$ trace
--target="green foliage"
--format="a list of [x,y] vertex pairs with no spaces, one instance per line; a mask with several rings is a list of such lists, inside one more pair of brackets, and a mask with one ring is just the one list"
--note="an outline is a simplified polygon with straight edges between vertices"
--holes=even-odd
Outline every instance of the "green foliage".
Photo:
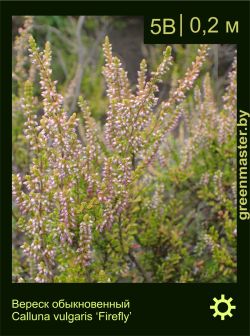
[[[173,46],[174,63],[169,46],[162,54],[162,46],[149,49],[149,68],[154,70],[149,80],[146,61],[141,61],[136,93],[132,84],[132,89],[119,59],[113,55],[108,38],[104,44],[104,59],[98,44],[93,62],[86,63],[83,67],[76,31],[80,26],[82,33],[81,40],[82,48],[88,50],[97,37],[96,32],[110,19],[106,18],[70,18],[53,16],[48,18],[40,16],[32,27],[31,18],[26,18],[26,28],[15,43],[13,101],[13,282],[94,282],[98,283],[121,282],[236,282],[237,261],[236,256],[236,159],[235,155],[236,139],[235,117],[236,77],[236,59],[232,66],[230,81],[218,105],[214,96],[215,81],[210,76],[211,58],[206,58],[206,46],[201,46],[199,52],[196,45]],[[56,56],[52,64],[50,44],[46,42],[45,51],[38,51],[36,42],[29,34],[33,29],[39,43],[49,39]],[[168,99],[160,93],[169,86]],[[50,75],[53,68],[53,78],[60,79],[57,87]],[[29,47],[34,66],[27,60]],[[78,97],[82,91],[90,104]],[[54,28],[44,32],[45,23]],[[122,30],[126,25],[118,21],[117,26]],[[102,71],[106,80],[107,90],[106,97]],[[58,32],[60,28],[64,32],[66,39]],[[80,71],[82,75],[80,79],[76,76]],[[167,71],[173,61],[173,68]],[[61,94],[65,97],[63,106]]]

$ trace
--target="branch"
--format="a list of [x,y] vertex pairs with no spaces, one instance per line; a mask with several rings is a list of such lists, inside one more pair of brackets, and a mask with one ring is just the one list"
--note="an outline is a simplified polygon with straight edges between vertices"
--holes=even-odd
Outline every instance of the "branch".
[[70,114],[74,112],[76,107],[77,101],[79,97],[81,88],[81,84],[84,71],[85,68],[92,62],[94,57],[97,53],[97,49],[100,43],[103,39],[106,33],[108,27],[108,23],[105,24],[101,32],[100,32],[91,49],[88,53],[88,55],[84,55],[84,48],[82,42],[81,35],[81,31],[84,21],[85,17],[84,16],[80,16],[78,22],[76,32],[76,37],[78,48],[78,63],[76,69],[75,75],[72,81],[71,82],[73,85],[73,91],[74,93],[70,109]]
[[52,26],[47,26],[35,24],[34,27],[35,29],[39,30],[48,31],[55,34],[58,38],[62,40],[63,43],[67,44],[71,51],[74,51],[75,47],[75,46],[74,42],[73,42],[63,34],[62,33],[61,31],[56,28]]
[[139,271],[142,275],[146,283],[151,283],[151,280],[148,275],[139,262],[131,251],[130,252],[129,250],[128,255],[130,259],[136,266]]
[[[146,283],[150,283],[151,281],[151,280],[148,276],[146,272],[141,265],[134,255],[130,250],[128,253],[128,255],[130,259],[136,266],[139,272],[140,272],[144,279]],[[119,230],[119,237],[122,253],[125,258],[125,254],[123,240],[122,236],[121,221],[121,216],[120,214],[118,222]]]
[[70,109],[70,114],[75,110],[77,102],[77,100],[80,94],[81,81],[82,81],[84,66],[84,50],[81,37],[81,33],[83,25],[85,20],[85,16],[80,16],[77,23],[76,32],[76,39],[78,50],[77,48],[78,56],[78,63],[74,79],[72,80],[75,84],[75,89],[74,91],[75,93],[73,97]]

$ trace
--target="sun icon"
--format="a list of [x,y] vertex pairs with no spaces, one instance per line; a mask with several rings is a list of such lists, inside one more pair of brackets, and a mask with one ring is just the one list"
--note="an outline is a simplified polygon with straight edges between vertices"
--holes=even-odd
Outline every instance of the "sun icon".
[[[216,303],[214,305],[210,305],[210,309],[212,309],[215,311],[213,315],[213,317],[215,317],[219,315],[221,318],[221,320],[225,320],[225,316],[227,316],[232,317],[233,315],[231,312],[232,309],[236,309],[236,306],[232,305],[231,304],[231,303],[233,299],[230,297],[229,299],[225,299],[225,295],[223,294],[222,294],[220,299],[214,298],[213,297],[213,301]],[[222,305],[226,307],[226,309],[223,309],[223,311],[220,310]]]

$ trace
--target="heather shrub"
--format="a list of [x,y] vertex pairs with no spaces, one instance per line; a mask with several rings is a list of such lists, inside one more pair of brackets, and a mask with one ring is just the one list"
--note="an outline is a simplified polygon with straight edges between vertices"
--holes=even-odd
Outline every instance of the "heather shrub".
[[[200,45],[187,69],[177,78],[178,72],[171,53],[171,46],[165,49],[155,70],[149,73],[146,60],[141,60],[136,88],[131,86],[127,74],[118,57],[114,56],[107,36],[103,44],[104,65],[102,71],[105,81],[106,96],[102,106],[107,107],[104,125],[91,115],[91,105],[80,95],[74,113],[71,113],[73,85],[70,95],[65,94],[65,88],[59,88],[52,71],[52,56],[50,43],[46,42],[44,49],[39,49],[35,40],[30,34],[29,25],[18,40],[28,49],[18,71],[16,64],[15,74],[19,74],[19,92],[13,99],[13,117],[16,121],[13,136],[13,149],[18,167],[18,173],[13,174],[13,198],[14,236],[19,235],[20,245],[13,250],[13,281],[26,282],[236,282],[236,153],[236,57],[232,65],[223,97],[218,105],[215,99],[213,85],[209,73],[205,71],[208,60],[208,45]],[[161,100],[159,96],[159,87],[169,75],[171,79],[171,88],[167,97]],[[99,81],[100,93],[105,89]],[[39,88],[36,79],[39,75]]]

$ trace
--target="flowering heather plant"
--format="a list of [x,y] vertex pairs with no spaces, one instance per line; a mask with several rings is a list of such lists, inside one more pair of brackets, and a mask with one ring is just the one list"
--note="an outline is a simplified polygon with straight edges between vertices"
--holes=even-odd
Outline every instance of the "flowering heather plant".
[[[158,94],[159,86],[174,62],[170,46],[164,51],[160,65],[149,75],[145,59],[140,64],[136,89],[132,88],[119,58],[113,55],[108,36],[104,40],[103,49],[105,64],[103,68],[108,100],[108,107],[104,128],[92,117],[90,107],[83,97],[79,97],[78,106],[80,110],[70,115],[65,108],[64,98],[59,92],[56,81],[52,77],[52,56],[49,41],[41,51],[33,37],[29,36],[29,55],[33,69],[39,73],[40,95],[34,96],[34,77],[26,77],[21,105],[25,120],[23,131],[29,154],[28,172],[13,174],[13,210],[19,230],[23,231],[21,247],[25,260],[15,273],[14,281],[27,282],[196,282],[236,281],[236,260],[235,237],[236,219],[234,182],[235,160],[234,156],[236,96],[236,57],[233,64],[223,101],[223,109],[217,108],[209,75],[202,76],[201,85],[195,86],[208,54],[208,45],[201,45],[194,60],[184,75],[170,91],[167,99],[160,102]],[[172,131],[179,126],[179,137],[174,137]],[[37,112],[42,107],[42,113]]]

